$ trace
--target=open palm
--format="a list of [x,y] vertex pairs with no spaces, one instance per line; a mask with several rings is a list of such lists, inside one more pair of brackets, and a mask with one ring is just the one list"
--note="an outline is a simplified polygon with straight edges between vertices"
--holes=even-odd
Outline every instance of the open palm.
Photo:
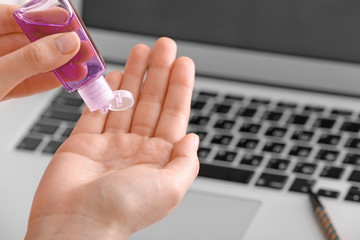
[[[71,135],[57,151],[44,174],[35,196],[29,222],[27,239],[38,236],[49,236],[55,233],[68,238],[81,236],[93,239],[124,239],[134,232],[155,222],[167,215],[179,202],[197,175],[198,169],[197,151],[198,137],[193,134],[185,135],[190,109],[190,103],[194,80],[194,65],[191,59],[184,57],[176,58],[176,44],[168,38],[160,38],[155,44],[151,55],[149,47],[141,44],[134,47],[129,57],[123,74],[116,72],[108,73],[107,80],[113,89],[123,89],[133,92],[136,106],[124,112],[111,112],[104,116],[98,112],[92,113],[86,108]],[[146,70],[146,77],[143,87],[141,88]],[[104,238],[104,231],[110,237]]]

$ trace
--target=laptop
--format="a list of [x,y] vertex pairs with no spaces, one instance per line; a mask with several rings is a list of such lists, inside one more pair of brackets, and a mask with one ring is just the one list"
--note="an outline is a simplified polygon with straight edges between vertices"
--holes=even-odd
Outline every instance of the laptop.
[[[358,239],[360,232],[358,221],[360,214],[360,17],[360,3],[353,1],[305,0],[301,1],[289,0],[258,1],[238,0],[128,1],[73,0],[107,63],[109,70],[122,69],[131,48],[138,43],[153,45],[158,36],[168,36],[174,38],[178,44],[179,54],[193,58],[196,64],[197,72],[188,131],[199,134],[201,141],[198,153],[201,166],[199,175],[179,206],[163,220],[134,234],[130,239],[204,239],[208,240],[325,239],[313,211],[306,189],[310,187],[319,195],[342,239]],[[26,231],[27,219],[36,187],[52,155],[70,133],[78,118],[84,105],[76,94],[69,94],[60,88],[40,95],[0,103],[1,122],[0,127],[0,187],[1,193],[0,216],[0,239],[22,239]]]

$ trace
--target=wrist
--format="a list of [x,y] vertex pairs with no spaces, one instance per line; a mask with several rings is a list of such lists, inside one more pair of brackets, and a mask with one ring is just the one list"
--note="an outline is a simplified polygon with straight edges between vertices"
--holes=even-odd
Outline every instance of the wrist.
[[86,216],[77,216],[62,214],[63,215],[47,216],[31,219],[30,219],[26,235],[24,240],[114,240],[125,240],[131,235],[117,226],[111,226],[102,222],[96,221]]

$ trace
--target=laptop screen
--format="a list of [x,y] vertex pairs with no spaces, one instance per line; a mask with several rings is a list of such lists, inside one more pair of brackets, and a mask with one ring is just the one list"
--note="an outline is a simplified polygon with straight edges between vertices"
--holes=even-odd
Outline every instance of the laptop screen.
[[83,4],[83,18],[86,25],[90,27],[157,36],[167,36],[177,39],[224,46],[309,57],[358,63],[360,62],[360,1],[316,0],[262,0],[258,1],[250,0],[183,0],[179,1],[157,0],[132,0],[128,1],[110,0],[103,1],[93,0],[86,0]]

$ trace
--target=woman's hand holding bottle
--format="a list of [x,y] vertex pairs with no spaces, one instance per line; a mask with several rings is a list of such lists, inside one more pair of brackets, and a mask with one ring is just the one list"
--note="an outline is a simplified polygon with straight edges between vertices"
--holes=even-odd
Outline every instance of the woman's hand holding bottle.
[[75,32],[56,34],[44,37],[35,42],[31,43],[30,42],[14,20],[13,15],[18,6],[0,4],[0,96],[0,101],[16,97],[22,97],[49,90],[61,85],[59,81],[51,70],[63,65],[76,55],[80,48],[80,40]]

